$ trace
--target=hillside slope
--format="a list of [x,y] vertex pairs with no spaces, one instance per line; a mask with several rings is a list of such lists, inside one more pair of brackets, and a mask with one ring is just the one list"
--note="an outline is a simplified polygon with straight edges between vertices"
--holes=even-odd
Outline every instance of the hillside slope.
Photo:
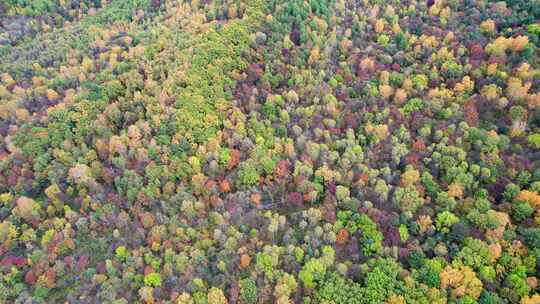
[[404,0],[190,0],[6,0],[0,6],[0,303],[153,303],[204,304],[303,303],[307,304],[404,303],[540,303],[540,1]]

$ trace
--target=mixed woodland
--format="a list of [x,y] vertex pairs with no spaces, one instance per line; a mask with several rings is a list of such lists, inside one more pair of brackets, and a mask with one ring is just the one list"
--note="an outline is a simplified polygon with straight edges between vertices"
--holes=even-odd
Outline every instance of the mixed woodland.
[[4,0],[0,2],[0,303],[281,304],[417,304],[540,304],[540,0]]

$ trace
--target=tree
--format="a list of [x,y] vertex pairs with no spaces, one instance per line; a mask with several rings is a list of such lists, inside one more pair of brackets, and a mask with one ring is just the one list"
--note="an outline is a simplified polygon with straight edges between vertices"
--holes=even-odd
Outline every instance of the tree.
[[297,284],[296,280],[294,276],[287,273],[284,273],[278,280],[274,290],[274,296],[279,304],[286,304],[290,303],[289,297],[295,292],[297,288]]
[[394,201],[401,210],[404,211],[414,213],[419,207],[423,205],[424,201],[417,190],[415,186],[404,187],[406,188],[398,187],[394,193]]
[[211,287],[209,291],[207,296],[208,298],[208,303],[224,304],[228,304],[228,302],[224,295],[222,290],[218,288],[214,287]]
[[540,295],[536,294],[535,294],[531,296],[526,296],[522,298],[520,303],[523,304],[532,304],[539,303],[540,301]]
[[459,218],[457,216],[452,213],[448,211],[444,211],[442,212],[437,214],[436,225],[437,230],[446,233],[450,232],[451,229],[453,225],[459,222]]
[[502,90],[495,84],[490,84],[484,86],[481,91],[483,96],[489,101],[493,101],[497,99],[500,95],[502,92]]
[[36,202],[32,199],[24,196],[22,196],[17,199],[15,208],[13,210],[13,214],[18,216],[30,222],[36,220],[40,220],[40,213],[39,213],[41,206]]
[[302,282],[306,288],[310,289],[315,287],[319,281],[323,279],[326,273],[327,266],[323,263],[321,259],[312,258],[304,265],[299,273],[299,277]]
[[364,303],[361,285],[345,278],[335,272],[331,272],[326,276],[324,280],[317,289],[315,294],[315,298],[318,302],[322,303],[349,304],[347,303],[355,304]]
[[[454,262],[458,261],[462,264],[470,267],[473,269],[480,269],[482,266],[490,264],[494,257],[492,254],[491,248],[484,242],[480,240],[469,237],[463,241],[464,246],[460,251],[454,258]],[[497,254],[494,251],[493,254]]]
[[439,259],[424,259],[422,267],[418,269],[417,276],[418,281],[422,282],[430,287],[436,287],[440,286],[441,282],[440,275],[443,269],[444,263]]
[[379,259],[374,260],[374,265],[370,272],[366,276],[364,282],[364,287],[362,289],[361,303],[381,303],[394,293],[394,290],[398,285],[397,277],[401,269],[399,265],[395,260],[378,258]]
[[154,303],[153,290],[153,288],[151,287],[146,286],[139,289],[139,295],[144,302],[150,304]]
[[153,272],[146,275],[145,274],[144,281],[145,285],[150,286],[157,287],[161,286],[161,277],[159,273],[158,273]]
[[506,278],[507,283],[511,286],[513,291],[516,295],[520,297],[524,297],[528,295],[531,289],[526,280],[527,274],[526,276],[527,270],[526,266],[521,265],[514,268],[509,274]]
[[259,180],[259,174],[254,166],[250,164],[244,163],[238,172],[238,176],[240,185],[245,186],[243,187],[252,186],[258,184]]
[[535,149],[539,150],[540,148],[540,133],[534,133],[536,134],[532,134],[527,137],[528,142],[529,146]]
[[339,211],[337,214],[336,228],[341,229],[341,227],[346,228],[351,235],[355,234],[358,231],[362,232],[360,241],[361,249],[364,255],[369,256],[375,254],[379,254],[382,250],[382,245],[383,235],[379,230],[376,223],[374,222],[365,214],[352,213],[351,211]]
[[250,278],[246,278],[239,281],[240,288],[240,297],[244,302],[248,304],[255,303],[257,299],[257,287],[254,281]]
[[477,278],[475,273],[470,267],[466,266],[460,266],[456,268],[449,265],[443,269],[440,275],[441,281],[441,288],[445,289],[450,287],[451,291],[452,298],[462,298],[468,296],[472,297],[474,299],[478,299],[482,290],[482,282]]

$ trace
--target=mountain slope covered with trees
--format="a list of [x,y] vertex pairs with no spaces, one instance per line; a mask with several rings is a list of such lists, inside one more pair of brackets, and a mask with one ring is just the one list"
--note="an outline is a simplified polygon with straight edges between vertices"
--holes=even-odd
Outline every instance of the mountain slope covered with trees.
[[362,304],[375,303],[474,304],[540,304],[540,8],[537,0],[7,0],[0,2],[0,303],[288,304]]

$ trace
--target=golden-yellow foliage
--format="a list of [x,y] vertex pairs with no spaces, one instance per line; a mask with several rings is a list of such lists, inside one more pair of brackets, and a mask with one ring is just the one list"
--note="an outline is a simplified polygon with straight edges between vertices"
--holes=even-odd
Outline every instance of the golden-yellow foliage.
[[111,136],[109,143],[109,152],[112,154],[117,153],[122,154],[124,154],[128,151],[126,151],[126,146],[122,137],[117,136],[113,135],[115,136]]
[[388,125],[384,124],[372,125],[374,124],[368,123],[364,128],[367,134],[375,134],[375,137],[379,140],[381,140],[387,137],[389,132]]
[[460,184],[456,182],[453,183],[448,186],[448,194],[450,197],[457,198],[462,198],[463,196],[463,186]]
[[502,253],[502,248],[500,244],[496,243],[489,245],[489,249],[492,259],[493,262],[497,261],[500,257]]
[[524,201],[530,204],[532,208],[539,209],[540,207],[540,195],[534,192],[526,190],[522,190],[516,197],[515,200],[522,201]]
[[521,35],[514,38],[512,38],[512,41],[509,47],[510,47],[511,50],[517,52],[524,50],[524,49],[529,42],[528,36],[521,36]]
[[536,294],[535,294],[531,296],[526,296],[522,298],[520,303],[523,304],[540,304],[540,295]]
[[83,57],[82,63],[81,65],[84,70],[84,71],[88,72],[92,71],[93,66],[93,62],[91,58],[85,57],[84,59]]
[[58,99],[60,97],[58,93],[55,91],[51,89],[47,89],[46,94],[47,98],[52,101],[54,101]]
[[496,56],[504,55],[507,50],[510,50],[515,52],[519,52],[525,49],[529,41],[527,36],[519,36],[511,38],[502,37],[502,36],[497,38],[486,46],[485,50],[489,54],[498,55]]
[[495,75],[496,71],[497,73],[498,64],[496,63],[492,63],[488,65],[486,71],[487,75]]
[[56,184],[52,184],[52,185],[48,187],[45,189],[45,193],[48,198],[52,200],[56,200],[57,199],[57,195],[61,193],[61,191],[58,185]]
[[416,221],[420,228],[420,232],[423,233],[425,233],[432,224],[432,221],[430,216],[428,215],[421,215]]
[[382,98],[385,99],[389,99],[393,93],[393,89],[390,85],[384,84],[379,86],[379,92]]
[[237,18],[238,14],[236,13],[238,13],[235,5],[231,5],[228,7],[227,14],[230,19],[232,19]]
[[462,266],[458,268],[454,268],[451,266],[446,266],[444,270],[440,273],[441,283],[441,288],[445,289],[450,287],[452,297],[456,298],[460,298],[467,295],[477,300],[482,290],[482,282],[477,278],[475,273],[470,267],[466,266]]
[[18,120],[22,122],[27,122],[29,119],[30,115],[28,111],[24,108],[19,108],[15,110],[15,114],[17,119]]
[[536,93],[536,94],[529,95],[527,98],[527,104],[530,109],[533,109],[540,108],[540,93]]
[[484,32],[493,33],[496,31],[496,26],[495,22],[491,19],[490,19],[483,21],[480,26],[481,28]]
[[419,38],[422,42],[422,46],[427,49],[429,49],[436,48],[439,44],[439,38],[438,38],[435,36],[427,36],[423,35]]
[[11,75],[7,73],[2,73],[4,74],[0,75],[0,79],[4,82],[7,87],[15,82]]
[[489,101],[491,101],[496,99],[499,97],[499,93],[500,89],[497,85],[493,84],[489,84],[484,86],[481,91],[482,95]]
[[179,296],[178,297],[176,301],[176,304],[193,304],[194,302],[190,294],[187,293],[183,293]]
[[240,258],[240,267],[241,269],[245,269],[245,268],[249,267],[249,266],[251,262],[251,258],[250,256],[246,254],[242,254]]
[[320,50],[318,46],[317,46],[313,48],[310,53],[310,58],[309,56],[308,62],[309,64],[313,64],[319,61],[320,57]]
[[397,295],[393,295],[389,297],[386,303],[387,304],[406,304],[405,298],[403,296]]
[[402,183],[404,187],[407,187],[414,184],[419,181],[420,177],[419,171],[417,170],[411,169],[413,170],[408,170],[401,175],[401,183]]
[[228,304],[228,301],[224,295],[223,291],[220,289],[213,287],[212,287],[208,293],[207,297],[208,299],[208,303],[223,304]]
[[405,90],[400,88],[401,89],[397,89],[394,95],[393,101],[397,104],[401,104],[406,101],[407,97],[407,94]]
[[21,196],[21,197],[17,199],[15,208],[12,210],[13,214],[18,216],[26,220],[30,220],[39,218],[39,211],[40,205],[33,200],[33,199],[23,196]]
[[388,71],[381,71],[379,75],[379,83],[382,84],[389,84],[390,74]]
[[519,78],[524,79],[528,79],[533,76],[533,72],[531,71],[530,70],[530,64],[526,62],[524,62],[517,68],[516,73],[516,74]]
[[399,23],[396,23],[392,24],[392,32],[395,34],[400,33],[402,31],[400,26]]
[[472,91],[474,88],[474,81],[471,80],[469,76],[464,76],[466,77],[463,77],[462,81],[458,83],[455,85],[455,89],[459,94],[463,94],[463,93]]
[[515,77],[511,77],[508,81],[508,85],[506,91],[506,93],[507,97],[512,98],[523,98],[527,97],[528,92],[532,85],[530,82],[528,82],[524,84],[523,83],[521,79]]
[[412,92],[414,85],[412,81],[408,76],[407,78],[405,78],[402,85],[402,89],[406,91],[405,92],[409,93]]
[[374,29],[376,33],[381,33],[383,32],[385,28],[385,24],[384,20],[380,19],[377,19],[374,25]]
[[448,7],[443,8],[440,13],[439,16],[442,18],[446,18],[446,19],[450,17],[452,11],[451,11],[450,7],[446,6]]
[[128,127],[128,136],[129,136],[131,140],[138,141],[142,138],[142,136],[139,128],[135,125],[132,125]]
[[340,47],[341,51],[345,53],[349,52],[352,48],[353,46],[353,42],[351,40],[344,38],[340,43]]
[[360,63],[360,67],[362,70],[373,71],[375,67],[375,63],[374,62],[371,58],[367,57],[363,59],[362,59]]
[[504,55],[509,46],[511,42],[510,40],[504,37],[499,37],[487,45],[486,44],[485,50],[488,54],[499,55]]

